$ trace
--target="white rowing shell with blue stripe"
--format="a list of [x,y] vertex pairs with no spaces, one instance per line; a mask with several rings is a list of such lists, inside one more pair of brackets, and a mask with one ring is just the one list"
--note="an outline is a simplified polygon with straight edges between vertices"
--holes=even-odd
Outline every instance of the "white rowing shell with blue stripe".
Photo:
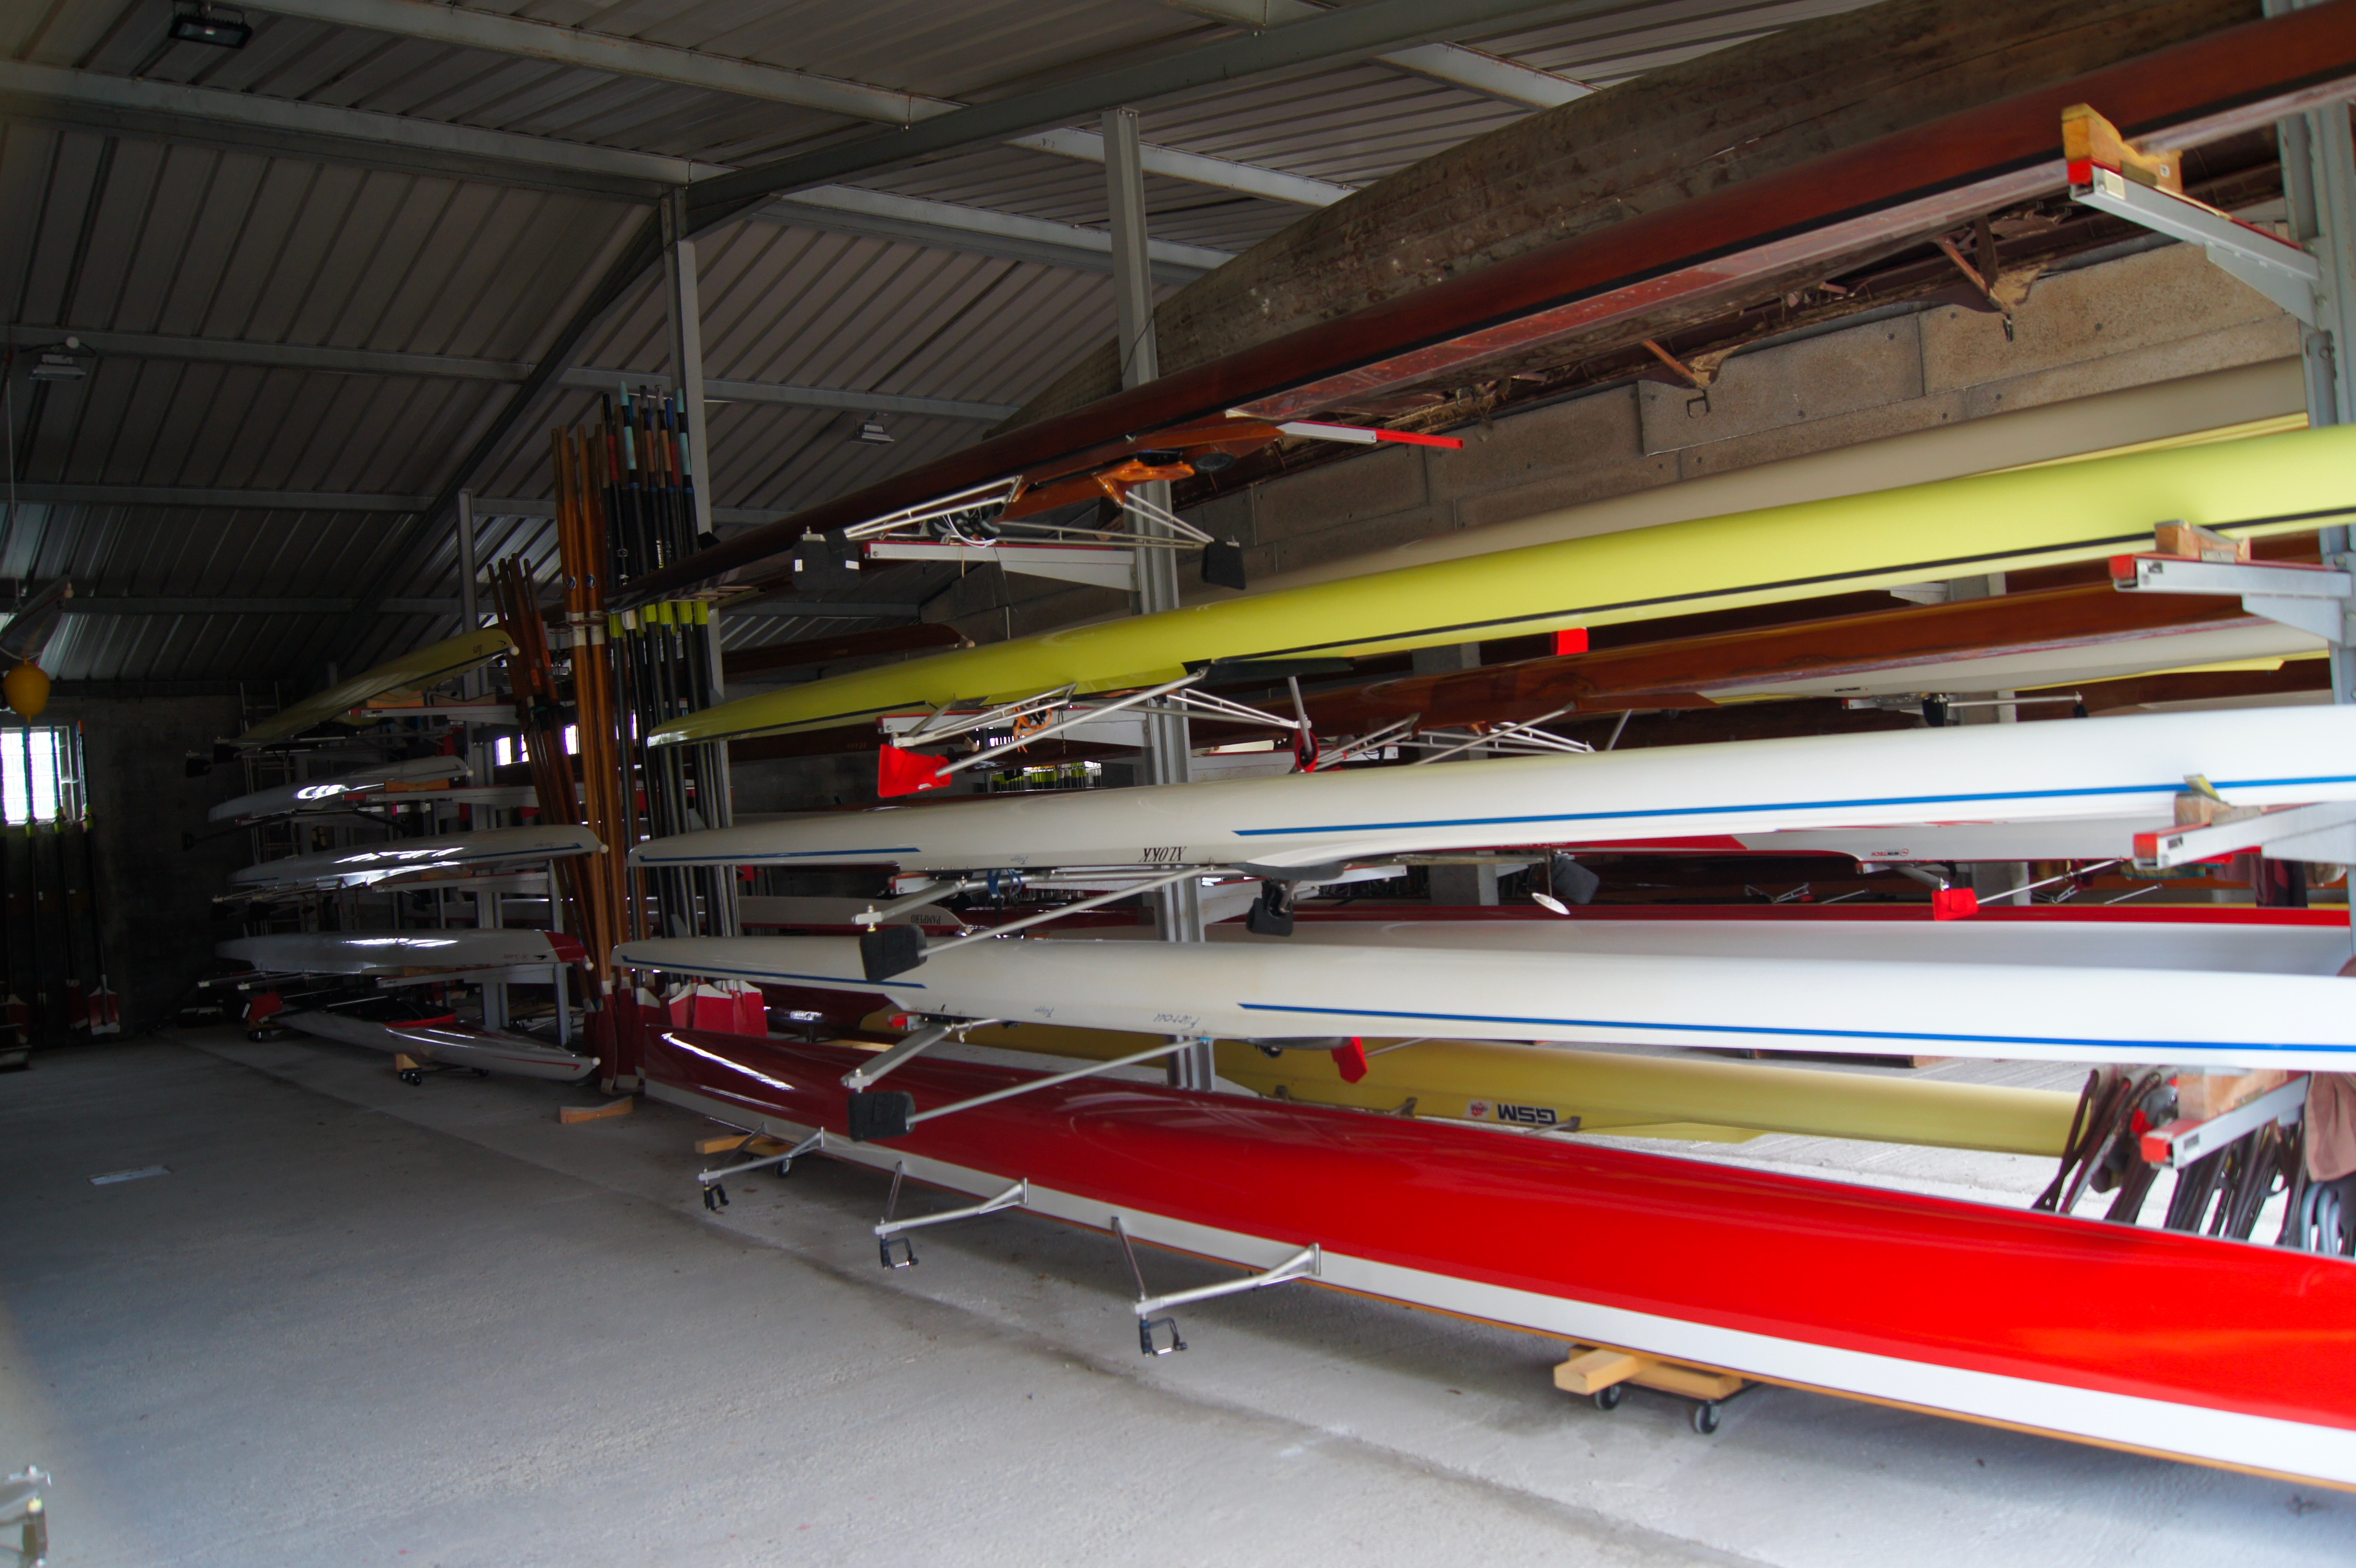
[[1157,1034],[1267,1039],[1344,1036],[1748,1048],[2072,1061],[2347,1069],[2356,1065],[2356,982],[2314,975],[1643,954],[1532,953],[1288,944],[1176,944],[1008,939],[964,945],[880,983],[863,978],[857,940],[843,938],[652,939],[621,945],[617,962],[671,972],[883,994],[909,1012]]
[[1583,843],[1919,824],[2105,821],[2086,835],[2094,855],[2126,855],[2133,830],[2168,826],[2188,775],[2203,775],[2233,803],[2263,806],[2356,799],[2356,707],[2317,706],[1982,725],[1355,770],[799,816],[655,840],[630,852],[636,865],[895,865],[906,871],[1166,865],[1304,866],[1389,854],[1525,843]]

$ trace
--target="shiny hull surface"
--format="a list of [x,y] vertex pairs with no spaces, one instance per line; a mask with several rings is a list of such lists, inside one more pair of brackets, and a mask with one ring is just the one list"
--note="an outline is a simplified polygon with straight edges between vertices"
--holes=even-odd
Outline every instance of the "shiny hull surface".
[[421,1062],[562,1082],[577,1082],[596,1068],[596,1059],[526,1038],[455,1025],[384,1023],[316,1011],[278,1015],[275,1021],[316,1036],[408,1056]]
[[866,980],[855,938],[651,939],[620,945],[616,962],[676,973],[884,994],[910,1012],[1146,1033],[1270,1040],[1338,1036],[1408,1037],[1955,1056],[2002,1059],[2325,1069],[2356,1069],[2356,1019],[2348,982],[2332,976],[1729,957],[1698,958],[1638,953],[1552,953],[1293,943],[1176,943],[1028,940],[983,940],[929,957],[915,969],[880,981]]
[[2188,775],[2203,775],[2233,803],[2260,806],[2356,799],[2356,707],[2314,707],[2155,715],[1722,743],[1063,793],[796,817],[657,839],[630,850],[633,865],[895,865],[906,871],[1166,865],[1308,866],[1398,854],[1510,845],[1851,830],[1843,844],[1919,834],[1857,832],[1890,824],[2081,822],[2072,854],[2126,856],[2135,829],[2169,823]]
[[[1132,1236],[1253,1268],[1268,1268],[1312,1243],[1323,1249],[1320,1283],[1592,1343],[1612,1345],[1783,1381],[2157,1454],[2351,1487],[2356,1479],[2356,1267],[2341,1260],[1484,1131],[1098,1080],[1066,1084],[924,1123],[887,1144],[850,1144],[840,1078],[863,1053],[672,1031],[648,1047],[650,1093],[737,1125],[792,1136],[824,1129],[830,1154],[981,1197],[1027,1179],[1031,1209],[1098,1229],[1118,1216]],[[1027,1077],[984,1066],[916,1060],[888,1080],[926,1110]],[[1200,1350],[1216,1305],[1188,1310]]]

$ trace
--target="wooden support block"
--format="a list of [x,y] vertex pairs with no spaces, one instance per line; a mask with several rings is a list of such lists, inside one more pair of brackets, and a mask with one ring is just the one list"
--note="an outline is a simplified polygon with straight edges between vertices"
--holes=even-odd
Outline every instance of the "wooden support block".
[[793,1146],[787,1142],[766,1136],[757,1136],[749,1140],[745,1152],[756,1157],[783,1154]]
[[2292,1074],[2281,1069],[2257,1069],[2243,1072],[2184,1073],[2172,1079],[2178,1093],[2179,1116],[2187,1122],[2208,1121],[2237,1108],[2288,1082]]
[[1586,1396],[1622,1382],[1687,1398],[1713,1402],[1730,1397],[1747,1385],[1740,1375],[1694,1367],[1624,1351],[1573,1346],[1573,1358],[1554,1369],[1554,1380],[1558,1389]]
[[567,1106],[560,1108],[560,1122],[566,1125],[627,1115],[632,1112],[635,1102],[633,1099],[625,1097],[594,1107]]
[[1556,1387],[1576,1394],[1590,1395],[1635,1376],[1645,1365],[1641,1358],[1623,1352],[1601,1348],[1586,1350],[1555,1368],[1553,1375]]
[[1745,1380],[1735,1374],[1709,1371],[1676,1363],[1645,1359],[1641,1370],[1628,1380],[1641,1387],[1697,1400],[1719,1401],[1731,1396],[1744,1388]]
[[422,1065],[404,1053],[395,1053],[393,1065],[397,1072],[420,1071]]
[[2179,521],[2158,523],[2154,530],[2157,553],[2212,563],[2250,564],[2254,558],[2250,540],[2229,538],[2202,526]]
[[2111,123],[2085,103],[2066,107],[2062,115],[2063,149],[2073,180],[2078,178],[2077,166],[2089,163],[2115,169],[2143,185],[2183,195],[2180,159],[2174,153],[2139,150],[2126,141]]
[[712,1136],[696,1140],[693,1145],[695,1154],[705,1155],[734,1151],[745,1145],[752,1138],[751,1134],[739,1133],[733,1135]]

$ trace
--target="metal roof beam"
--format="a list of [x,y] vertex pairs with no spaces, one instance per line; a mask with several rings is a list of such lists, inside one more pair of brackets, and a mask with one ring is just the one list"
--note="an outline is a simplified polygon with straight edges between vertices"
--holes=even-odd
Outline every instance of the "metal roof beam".
[[[477,519],[498,517],[521,517],[553,519],[556,515],[556,503],[551,499],[478,497],[472,502]],[[714,506],[711,513],[716,524],[728,525],[759,525],[779,521],[792,514],[790,510]]]
[[[804,190],[744,214],[745,219],[822,231],[897,240],[932,247],[1101,273],[1110,272],[1110,235],[1104,231],[958,204],[912,198],[852,187],[828,186]],[[1158,240],[1148,246],[1157,283],[1183,285],[1232,258],[1230,252]]]
[[[1450,43],[1430,43],[1383,54],[1376,58],[1396,69],[1527,108],[1547,109],[1590,94],[1595,89],[1580,82],[1482,51]],[[1256,30],[1315,16],[1326,8],[1302,0],[1163,0],[1175,8]]]
[[16,324],[5,329],[19,347],[48,348],[62,345],[70,337],[101,356],[245,365],[335,372],[465,380],[517,381],[529,372],[530,366],[510,361],[404,352],[270,343]]
[[[965,107],[960,103],[741,59],[452,5],[423,4],[421,0],[267,0],[257,8],[287,16],[794,105],[902,127]],[[1254,166],[1157,146],[1148,148],[1147,169],[1172,177],[1308,206],[1326,206],[1348,189]],[[1082,131],[1058,131],[1015,143],[1062,156],[1102,161],[1100,145],[1093,153],[1048,142],[1057,138],[1097,139]],[[1301,15],[1315,15],[1315,8],[1302,5]]]
[[841,601],[767,599],[741,606],[724,605],[715,607],[723,618],[864,618],[916,620],[922,618],[921,607],[914,604],[894,604]]
[[[1015,407],[967,401],[838,389],[817,388],[706,377],[702,382],[706,400],[806,407],[866,413],[894,413],[994,424],[1016,412]],[[671,378],[666,373],[574,369],[559,378],[562,385],[606,390],[619,384],[671,386]]]
[[1128,64],[932,117],[898,131],[788,156],[698,181],[689,191],[690,209],[701,225],[720,221],[755,199],[838,181],[854,173],[910,165],[936,155],[1055,128],[1124,104],[1137,104],[1273,72],[1310,66],[1336,67],[1399,48],[1444,38],[1448,34],[1537,12],[1582,14],[1604,9],[1611,0],[1366,0],[1360,4],[1192,48],[1163,50]]
[[[196,509],[292,511],[414,513],[425,510],[436,497],[356,492],[322,492],[102,484],[22,482],[13,488],[18,504],[151,506]],[[553,499],[529,498],[477,498],[474,503],[477,518],[508,517],[552,518],[557,514]],[[790,513],[776,509],[715,507],[712,514],[717,522],[740,525],[773,523]]]
[[[101,355],[246,365],[331,372],[516,382],[526,379],[532,368],[527,363],[391,351],[245,342],[122,332],[20,326],[8,328],[17,344],[39,349],[62,344],[70,336]],[[867,413],[884,413],[995,424],[1016,411],[1009,405],[862,391],[706,378],[707,399]],[[565,372],[563,385],[603,390],[622,384],[671,386],[669,374],[614,369],[581,369]]]
[[296,156],[350,159],[366,147],[399,147],[411,155],[399,166],[433,168],[460,176],[522,185],[583,186],[644,199],[696,177],[723,172],[718,165],[388,113],[0,59],[0,110],[17,118],[83,120],[74,110],[124,130],[230,141]]
[[[851,175],[905,166],[944,153],[1055,127],[1102,111],[1313,64],[1337,65],[1502,19],[1540,12],[1565,14],[1602,10],[1611,0],[1366,0],[1362,4],[1271,28],[1263,33],[1160,53],[1137,62],[931,118],[904,129],[763,163],[696,182],[686,191],[691,221],[695,229],[711,229],[780,195],[836,184]],[[538,367],[459,461],[428,514],[406,525],[402,544],[420,543],[426,530],[440,526],[477,472],[503,450],[546,390],[558,382],[589,331],[630,294],[661,253],[659,226],[648,220],[556,334]],[[393,578],[391,568],[379,573],[370,593],[380,592]]]
[[748,60],[452,5],[433,5],[415,0],[252,0],[248,8],[412,38],[779,102],[867,121],[903,125],[959,107],[954,102]]
[[[67,600],[61,608],[69,616],[138,617],[143,616],[276,615],[349,615],[364,608],[360,601],[346,598],[151,597],[135,596],[79,597]],[[455,615],[460,611],[459,600],[453,598],[388,598],[378,603],[377,613],[409,615]]]
[[13,487],[18,503],[91,505],[130,505],[217,509],[321,511],[416,512],[434,499],[427,496],[123,485],[24,482]]
[[[1141,147],[1141,160],[1145,172],[1283,202],[1316,208],[1326,207],[1352,193],[1355,188],[1281,172],[1257,166],[1150,145]],[[1107,156],[1102,136],[1096,132],[1066,128],[1014,138],[1010,145],[1077,160],[1102,164]]]
[[[693,176],[721,172],[721,166],[505,132],[486,131],[406,117],[0,60],[0,116],[73,123],[124,132],[241,146],[274,155],[370,164],[512,185],[562,187],[646,200]],[[838,185],[799,191],[787,202],[745,214],[746,218],[1096,272],[1109,271],[1109,237],[1099,230]],[[1157,241],[1151,247],[1158,282],[1183,285],[1230,258],[1228,252]]]

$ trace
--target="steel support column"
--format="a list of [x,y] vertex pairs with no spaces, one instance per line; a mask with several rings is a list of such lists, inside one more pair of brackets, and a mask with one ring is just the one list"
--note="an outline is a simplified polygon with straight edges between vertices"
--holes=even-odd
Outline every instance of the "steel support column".
[[[1143,163],[1136,113],[1130,108],[1106,111],[1102,123],[1112,247],[1117,323],[1124,388],[1155,380],[1159,373],[1153,315],[1154,301],[1142,181]],[[1189,782],[1191,746],[1187,719],[1162,713],[1145,717],[1149,783]],[[1149,615],[1179,607],[1178,553],[1164,549],[1139,549],[1134,553],[1139,611]],[[1204,938],[1197,882],[1190,877],[1156,892],[1157,929],[1164,940],[1199,943]],[[1172,1081],[1176,1087],[1205,1090],[1213,1089],[1214,1069],[1209,1042],[1201,1041],[1170,1058]],[[1139,488],[1147,505],[1167,510],[1172,502],[1169,485],[1157,483]],[[1139,528],[1160,532],[1162,525],[1140,520]]]
[[460,490],[456,504],[458,564],[460,575],[459,602],[463,634],[476,631],[480,626],[478,595],[479,568],[472,491]]
[[686,218],[685,191],[676,189],[662,202],[663,259],[671,342],[673,385],[683,392],[694,511],[695,548],[701,550],[712,534],[712,488],[709,462],[701,335],[697,247]]
[[[2311,427],[2356,420],[2356,360],[2348,350],[2348,326],[2356,319],[2356,147],[2351,147],[2349,106],[2338,102],[2277,123],[2290,236],[2304,244],[2322,263],[2322,276],[2316,294],[2316,322],[2302,330],[2302,346]],[[2356,701],[2356,606],[2351,606],[2343,621],[2343,638],[2330,651],[2332,694],[2336,704]],[[2326,564],[2347,568],[2353,563],[2347,527],[2320,530],[2321,556]],[[2265,14],[2275,16],[2304,8],[2313,0],[2265,0]]]
[[[462,635],[480,628],[479,584],[480,573],[473,493],[462,489],[456,497],[457,561]],[[487,1029],[504,1029],[508,1020],[508,993],[504,983],[486,982],[481,988],[482,1023]],[[466,753],[472,783],[489,784],[493,777],[493,757],[490,744],[479,738],[481,731],[468,728]],[[498,895],[479,891],[475,894],[476,926],[493,929],[503,923]],[[487,671],[475,669],[462,677],[461,691],[468,700],[482,697],[490,687]],[[502,825],[498,808],[478,805],[473,808],[473,821],[478,829],[495,829]],[[556,907],[553,866],[550,866],[551,910]]]
[[[712,799],[704,804],[707,825],[715,829],[733,825],[733,767],[728,743],[722,741],[706,746],[705,777],[712,781]],[[731,937],[740,934],[739,885],[735,867],[722,867],[715,870],[709,921],[711,935]],[[722,613],[715,607],[703,629],[707,643],[712,700],[716,703],[726,701]]]
[[[2350,328],[2356,324],[2356,141],[2351,140],[2350,105],[2342,101],[2278,122],[2281,165],[2291,238],[2299,241],[2321,263],[2313,325],[2302,328],[2302,342],[2310,427],[2356,421],[2356,352],[2351,352]],[[2343,604],[2340,636],[2329,653],[2333,703],[2356,703],[2356,599]],[[2356,571],[2349,527],[2340,526],[2319,531],[2319,557],[2325,565]],[[2264,0],[2263,14],[2272,16],[2306,8],[2317,0]],[[2351,944],[2356,944],[2356,899],[2351,899]]]

